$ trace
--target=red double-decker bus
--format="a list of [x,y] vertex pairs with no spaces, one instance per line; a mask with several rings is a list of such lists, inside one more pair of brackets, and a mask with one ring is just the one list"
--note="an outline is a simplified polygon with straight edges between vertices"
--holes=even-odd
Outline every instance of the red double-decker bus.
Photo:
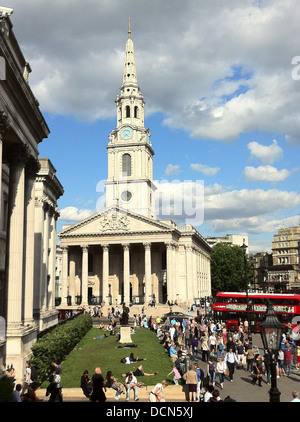
[[[260,332],[259,325],[263,320],[267,309],[267,305],[270,301],[279,320],[284,324],[291,323],[294,327],[300,320],[300,295],[296,294],[254,293],[248,293],[248,300],[249,306],[248,310],[250,327],[252,332]],[[240,322],[244,323],[247,318],[247,294],[243,292],[221,292],[216,294],[213,305],[214,319],[225,321],[227,330],[233,331],[238,329]]]

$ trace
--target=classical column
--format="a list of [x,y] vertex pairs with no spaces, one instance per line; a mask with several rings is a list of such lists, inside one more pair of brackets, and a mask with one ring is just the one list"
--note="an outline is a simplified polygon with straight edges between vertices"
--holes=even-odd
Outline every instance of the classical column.
[[171,302],[173,300],[177,299],[173,297],[173,245],[170,241],[166,244],[167,254],[166,252],[167,258],[167,299]]
[[22,312],[23,280],[23,263],[24,241],[24,205],[25,183],[25,160],[22,151],[17,151],[17,155],[14,155],[10,169],[10,218],[9,239],[8,256],[9,260],[8,273],[8,281],[7,322],[8,333],[10,328],[17,328],[21,325],[22,319]]
[[[11,123],[6,114],[4,111],[0,111],[0,221],[1,223],[1,218],[5,217],[1,214],[2,212],[2,165],[3,149],[3,145],[5,138],[6,133],[9,128]],[[0,227],[1,231],[2,227]]]
[[25,188],[25,216],[26,226],[25,231],[26,235],[25,242],[25,275],[24,298],[24,321],[25,325],[29,324],[33,324],[34,318],[33,320],[34,276],[34,231],[35,209],[35,178],[39,167],[38,160],[30,160],[27,165],[25,175],[26,175]]
[[42,268],[41,291],[41,310],[44,311],[48,309],[47,296],[48,298],[48,269],[49,247],[49,212],[50,208],[47,202],[44,207],[45,212],[44,215],[43,241],[43,255]]
[[186,260],[187,264],[186,269],[186,276],[187,280],[186,287],[186,300],[188,300],[192,299],[193,293],[193,250],[191,246],[187,246],[186,249]]
[[151,299],[151,297],[153,293],[151,283],[152,282],[151,277],[151,243],[144,243],[145,253],[145,303],[148,304]]
[[[71,298],[71,304],[74,305],[75,303],[75,269],[76,271],[75,257],[74,255],[75,253],[73,248],[72,253],[70,250],[69,257],[69,295]],[[82,267],[82,274],[85,270],[86,269]],[[82,276],[83,278],[83,273]]]
[[62,303],[65,307],[67,305],[68,287],[68,246],[61,246],[62,252]]
[[102,271],[102,301],[104,301],[108,304],[109,284],[109,245],[105,244],[101,246],[103,250]]
[[83,244],[82,249],[82,281],[81,279],[82,287],[81,293],[82,297],[82,306],[87,307],[88,305],[88,246]]
[[124,301],[128,307],[130,300],[130,245],[128,244],[122,244],[123,248],[123,256],[124,262],[123,273],[124,293]]

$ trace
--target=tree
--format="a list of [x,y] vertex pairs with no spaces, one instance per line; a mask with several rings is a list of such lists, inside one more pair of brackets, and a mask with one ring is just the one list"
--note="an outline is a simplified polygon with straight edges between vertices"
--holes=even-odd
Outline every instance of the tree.
[[[241,247],[234,245],[230,245],[226,243],[218,243],[213,246],[211,254],[211,271],[212,293],[214,295],[219,292],[224,291],[246,291],[245,280],[245,274],[244,253]],[[247,276],[248,286],[252,276],[251,264],[247,261]]]

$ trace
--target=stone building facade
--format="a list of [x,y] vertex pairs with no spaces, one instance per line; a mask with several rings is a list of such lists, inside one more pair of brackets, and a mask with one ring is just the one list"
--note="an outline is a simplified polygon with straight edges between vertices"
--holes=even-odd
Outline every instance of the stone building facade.
[[170,220],[158,220],[155,211],[155,186],[153,182],[153,160],[154,152],[150,138],[150,130],[144,126],[144,102],[137,80],[133,42],[130,29],[126,45],[123,81],[120,94],[116,99],[117,127],[109,134],[107,147],[108,159],[108,175],[106,183],[106,209],[76,224],[65,227],[59,234],[62,257],[62,286],[61,309],[67,309],[79,304],[86,307],[88,304],[105,302],[114,305],[124,303],[148,303],[154,295],[158,303],[175,300],[179,303],[191,304],[198,298],[211,295],[210,260],[211,248],[203,237],[192,225],[178,225]]
[[[12,10],[0,6],[0,76],[2,80],[0,86],[0,190],[1,194],[0,211],[0,364],[13,364],[19,376],[23,375],[25,361],[29,358],[31,346],[36,341],[39,330],[48,325],[57,323],[57,317],[49,319],[42,311],[44,307],[43,302],[35,294],[37,286],[43,285],[44,292],[50,286],[37,277],[37,271],[43,269],[45,279],[48,272],[48,260],[36,261],[36,254],[42,247],[45,257],[49,251],[46,239],[49,235],[53,239],[57,220],[56,201],[63,191],[61,186],[53,192],[54,179],[49,183],[39,179],[44,171],[49,171],[38,157],[38,145],[50,132],[30,87],[28,77],[31,70],[22,53],[13,32],[10,17]],[[44,201],[53,209],[50,213],[53,218],[47,227],[45,221],[47,212],[45,206],[40,203]],[[47,191],[46,196],[42,199],[38,193],[42,184]],[[36,226],[38,222],[42,225],[44,220],[44,226],[40,231]],[[37,237],[43,239],[39,247],[36,241]],[[43,210],[39,215],[37,210]],[[48,201],[52,201],[51,207]],[[39,290],[39,296],[43,290]]]

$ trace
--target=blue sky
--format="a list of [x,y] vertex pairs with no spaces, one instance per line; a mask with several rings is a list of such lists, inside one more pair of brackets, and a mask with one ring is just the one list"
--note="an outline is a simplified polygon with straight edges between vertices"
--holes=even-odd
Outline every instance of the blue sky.
[[270,250],[273,236],[279,228],[299,225],[300,216],[299,161],[300,133],[299,107],[300,99],[300,80],[295,79],[295,57],[300,56],[299,31],[300,11],[296,0],[247,0],[215,1],[189,0],[184,2],[177,0],[152,1],[116,0],[112,1],[100,0],[26,1],[12,0],[8,6],[14,9],[12,17],[13,29],[26,59],[31,65],[30,85],[39,102],[46,121],[51,131],[50,137],[39,145],[40,156],[48,156],[57,170],[57,176],[66,191],[58,203],[61,214],[58,227],[78,221],[96,212],[96,205],[101,193],[97,191],[97,183],[107,178],[107,145],[109,132],[116,127],[115,102],[122,80],[128,16],[131,20],[138,81],[145,100],[145,126],[150,129],[154,155],[154,178],[162,186],[172,181],[204,181],[204,223],[195,226],[203,236],[219,236],[229,233],[248,233],[250,251]]

